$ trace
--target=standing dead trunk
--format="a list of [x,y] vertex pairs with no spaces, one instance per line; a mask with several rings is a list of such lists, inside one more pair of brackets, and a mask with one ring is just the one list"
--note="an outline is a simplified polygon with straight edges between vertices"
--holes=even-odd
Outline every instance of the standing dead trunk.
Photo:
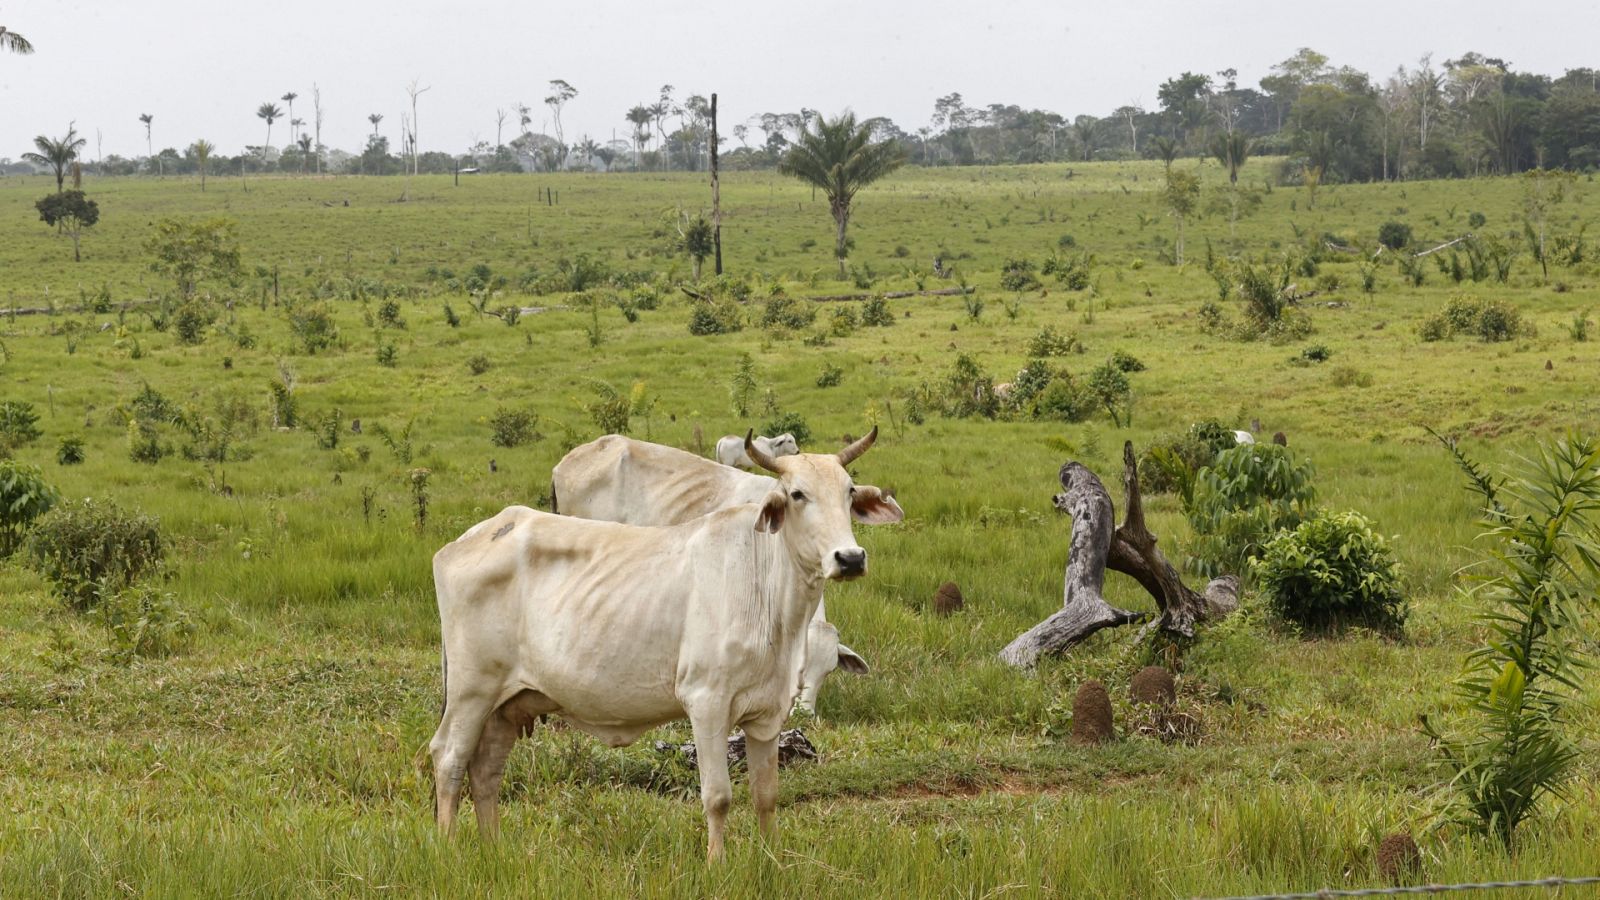
[[1111,498],[1099,478],[1079,463],[1067,462],[1058,475],[1065,492],[1055,496],[1055,506],[1073,517],[1064,583],[1063,608],[1012,641],[999,655],[1002,660],[1016,667],[1030,667],[1044,654],[1060,654],[1100,630],[1144,620],[1148,615],[1112,607],[1102,596],[1106,568],[1132,576],[1155,598],[1162,613],[1147,627],[1193,638],[1196,623],[1225,615],[1237,606],[1238,580],[1231,575],[1214,579],[1201,594],[1187,587],[1156,545],[1158,540],[1146,528],[1139,491],[1137,465],[1131,442],[1125,442],[1123,480],[1126,497],[1124,524],[1114,528]]

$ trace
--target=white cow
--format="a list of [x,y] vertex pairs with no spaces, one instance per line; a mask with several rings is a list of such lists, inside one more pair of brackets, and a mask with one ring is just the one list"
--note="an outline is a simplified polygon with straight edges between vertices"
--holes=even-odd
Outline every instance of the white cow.
[[[679,449],[609,434],[569,452],[552,471],[552,492],[556,499],[556,511],[566,515],[638,525],[676,525],[734,505],[759,501],[778,487],[777,479],[725,466]],[[838,643],[838,630],[826,621],[825,606],[820,603],[810,629],[809,650],[803,667],[797,674],[798,706],[805,712],[815,712],[815,700],[826,675],[839,668],[856,675],[869,672],[867,661],[849,647]]]
[[[755,464],[744,449],[746,437],[737,435],[728,435],[718,439],[715,450],[717,461],[723,465],[748,470],[755,468]],[[754,443],[768,455],[774,457],[793,455],[800,453],[797,442],[792,432],[769,438],[761,436],[754,437]]]
[[612,746],[627,745],[649,729],[677,719],[690,719],[696,744],[710,859],[720,858],[731,795],[725,740],[734,726],[745,730],[752,798],[763,833],[772,837],[777,793],[777,740],[793,695],[795,675],[825,580],[859,578],[867,571],[867,555],[853,537],[851,520],[872,524],[900,521],[901,507],[875,487],[853,484],[845,466],[875,441],[875,431],[838,453],[771,458],[752,444],[745,448],[758,463],[777,474],[777,487],[757,503],[737,505],[674,527],[643,527],[551,515],[516,505],[473,527],[434,555],[433,568],[441,622],[446,703],[430,748],[434,766],[437,823],[451,833],[468,778],[481,833],[492,837],[498,830],[497,797],[506,759],[514,742],[542,715],[554,714]]

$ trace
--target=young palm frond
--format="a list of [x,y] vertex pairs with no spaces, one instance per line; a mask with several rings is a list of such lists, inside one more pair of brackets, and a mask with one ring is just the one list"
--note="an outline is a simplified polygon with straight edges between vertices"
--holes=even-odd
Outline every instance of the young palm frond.
[[779,163],[779,172],[795,177],[823,191],[829,200],[830,210],[836,224],[836,252],[842,278],[847,250],[846,233],[852,200],[859,190],[891,173],[905,162],[905,153],[895,141],[871,142],[871,124],[858,124],[853,113],[847,112],[834,119],[818,117],[814,130],[803,130],[795,144]]

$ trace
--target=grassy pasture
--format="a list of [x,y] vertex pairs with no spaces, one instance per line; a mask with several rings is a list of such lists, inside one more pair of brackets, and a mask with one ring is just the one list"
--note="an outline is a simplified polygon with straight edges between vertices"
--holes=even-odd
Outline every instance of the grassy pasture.
[[[1166,896],[1373,885],[1376,837],[1398,828],[1419,833],[1429,881],[1584,873],[1600,840],[1599,691],[1583,696],[1576,723],[1590,752],[1568,803],[1548,806],[1513,855],[1453,829],[1428,832],[1434,774],[1415,716],[1450,709],[1447,683],[1478,636],[1457,573],[1475,560],[1472,500],[1424,425],[1461,434],[1473,454],[1500,465],[1564,428],[1597,429],[1600,346],[1568,335],[1573,317],[1595,308],[1597,270],[1590,264],[1552,269],[1553,289],[1524,255],[1507,284],[1452,285],[1432,268],[1420,289],[1381,265],[1374,295],[1360,292],[1356,261],[1324,263],[1344,284],[1308,307],[1317,333],[1300,343],[1237,342],[1200,333],[1194,311],[1217,290],[1199,263],[1205,252],[1277,253],[1324,231],[1370,244],[1383,220],[1408,221],[1425,245],[1456,237],[1480,211],[1490,231],[1520,230],[1520,186],[1511,179],[1322,188],[1311,211],[1304,191],[1277,187],[1235,231],[1214,215],[1189,224],[1187,268],[1160,262],[1173,227],[1153,198],[1160,163],[904,171],[857,199],[853,263],[876,273],[875,291],[948,286],[926,272],[941,251],[987,304],[974,322],[957,296],[890,300],[896,323],[812,346],[751,327],[730,336],[690,337],[682,294],[630,324],[614,306],[599,313],[604,342],[590,347],[588,309],[552,309],[508,326],[479,316],[429,268],[463,274],[480,262],[512,282],[496,305],[574,306],[573,296],[518,292],[518,275],[587,253],[618,270],[687,278],[688,262],[667,252],[662,212],[704,203],[704,179],[681,175],[419,178],[402,204],[403,179],[214,180],[90,180],[104,213],[79,265],[31,209],[46,179],[0,178],[0,398],[34,402],[45,438],[18,451],[71,497],[104,496],[160,515],[176,546],[172,589],[201,624],[187,652],[122,668],[101,659],[102,630],[63,610],[31,572],[0,564],[0,864],[0,895],[285,895],[528,893],[666,896]],[[824,760],[783,773],[781,845],[763,849],[743,797],[735,804],[728,866],[707,871],[691,772],[650,750],[652,739],[687,740],[684,726],[615,751],[558,730],[519,745],[507,774],[500,845],[433,839],[427,777],[415,764],[438,713],[437,629],[427,559],[439,545],[504,505],[544,496],[566,425],[587,440],[596,379],[659,398],[635,434],[685,447],[771,419],[731,414],[727,384],[738,352],[754,356],[762,389],[809,422],[822,448],[882,417],[884,438],[857,466],[861,480],[895,488],[909,516],[903,526],[858,531],[874,562],[868,579],[828,589],[828,613],[874,673],[830,678],[808,730]],[[1322,504],[1363,511],[1394,539],[1414,609],[1406,640],[1301,641],[1249,612],[1207,632],[1185,662],[1181,702],[1205,723],[1197,745],[1170,745],[1133,734],[1102,750],[1071,746],[1059,737],[1077,683],[1102,677],[1127,724],[1128,634],[1106,633],[1030,675],[1000,666],[994,652],[1058,605],[1068,526],[1049,507],[1060,462],[1079,458],[1114,486],[1124,438],[1139,446],[1208,415],[1245,428],[1253,417],[1315,463]],[[967,351],[1002,382],[1026,360],[1026,341],[1046,324],[1081,338],[1087,352],[1057,361],[1079,374],[1120,348],[1140,358],[1132,427],[943,419],[897,425],[889,404]],[[202,345],[185,346],[136,308],[99,314],[64,309],[106,286],[117,303],[167,291],[139,249],[154,219],[170,215],[236,218],[248,271]],[[825,204],[773,174],[733,172],[723,180],[727,269],[799,295],[854,291],[834,281]],[[146,384],[199,411],[238,399],[256,414],[241,436],[250,458],[209,465],[173,456],[151,467],[128,460],[123,406]],[[308,356],[293,341],[282,306],[259,304],[275,268],[284,301],[355,283],[408,287],[402,330],[369,324],[377,299],[331,299],[340,345]],[[1460,289],[1515,304],[1538,330],[1511,343],[1420,342],[1414,326]],[[998,275],[1006,258],[1041,259],[1067,236],[1095,256],[1095,292],[1002,292]],[[271,429],[266,385],[289,368],[304,421],[342,410],[339,448],[320,449],[309,428]],[[544,440],[513,450],[490,445],[488,418],[502,406],[540,413]],[[1147,497],[1152,528],[1176,556],[1188,532],[1173,496]],[[431,469],[429,525],[413,528],[406,471]],[[949,620],[930,615],[932,592],[946,579],[961,585],[969,607]],[[1581,181],[1556,223],[1574,231],[1600,195]],[[410,424],[416,454],[403,463],[374,434]],[[54,446],[65,435],[85,438],[86,463],[58,467]],[[1131,580],[1111,576],[1112,603],[1151,608]],[[1328,363],[1295,367],[1288,360],[1315,342],[1333,351]],[[5,316],[6,308],[54,305],[56,315]],[[844,370],[839,387],[814,386],[828,364]],[[379,344],[396,346],[394,369],[375,362]],[[536,205],[538,188],[554,188],[559,205]]]

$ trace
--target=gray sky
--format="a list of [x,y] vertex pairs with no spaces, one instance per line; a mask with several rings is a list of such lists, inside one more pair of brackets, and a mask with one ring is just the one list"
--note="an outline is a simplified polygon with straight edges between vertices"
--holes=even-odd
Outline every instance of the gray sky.
[[[1129,0],[1089,3],[1012,0],[814,0],[806,4],[613,0],[458,4],[355,0],[0,0],[0,22],[35,43],[34,56],[0,55],[0,156],[17,157],[38,133],[61,134],[74,119],[92,157],[99,129],[105,154],[141,155],[146,148],[139,113],[153,113],[156,150],[206,137],[230,155],[262,141],[266,127],[253,113],[259,104],[295,90],[297,117],[310,121],[312,84],[320,83],[325,110],[324,143],[358,152],[372,111],[386,114],[381,129],[395,145],[411,79],[433,88],[418,101],[422,149],[461,152],[475,139],[495,140],[494,109],[524,101],[535,108],[533,130],[553,131],[543,101],[550,78],[565,78],[581,92],[563,115],[567,139],[627,137],[626,110],[671,83],[678,95],[719,92],[723,132],[756,113],[810,108],[889,116],[910,132],[927,123],[935,97],[959,90],[971,106],[1002,102],[1096,116],[1133,101],[1154,109],[1158,82],[1182,71],[1239,70],[1241,85],[1254,86],[1270,66],[1304,45],[1380,77],[1432,50],[1437,61],[1474,50],[1509,60],[1518,68],[1552,74],[1581,65],[1600,66],[1600,1],[1550,0],[1528,6],[1467,0],[1446,6],[1398,0],[1330,4]],[[273,145],[282,146],[288,134],[286,119],[273,126]],[[514,113],[504,139],[516,134]]]

